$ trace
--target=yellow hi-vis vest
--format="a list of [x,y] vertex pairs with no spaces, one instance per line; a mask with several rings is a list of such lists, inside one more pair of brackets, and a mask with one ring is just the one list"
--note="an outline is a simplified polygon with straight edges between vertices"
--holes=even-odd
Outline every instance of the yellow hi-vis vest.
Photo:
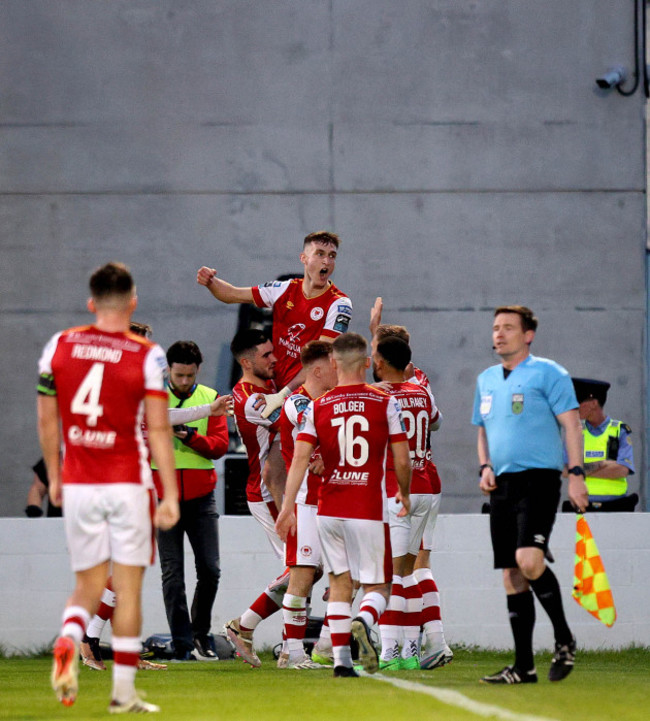
[[[176,469],[197,469],[214,470],[214,464],[212,460],[203,456],[184,444],[177,437],[173,438],[175,462]],[[170,408],[181,407],[193,407],[210,403],[216,399],[217,395],[216,391],[198,383],[191,396],[180,403],[180,399],[168,388],[168,404]],[[199,434],[206,435],[208,424],[208,417],[184,424],[188,426],[196,428]],[[152,468],[156,470],[157,466],[152,461]]]
[[[610,419],[609,423],[603,433],[598,436],[593,435],[585,425],[583,430],[584,448],[584,464],[607,460],[607,446],[610,438],[618,438],[620,434],[621,422]],[[586,476],[586,482],[589,496],[621,496],[626,494],[628,486],[627,478],[608,479]]]

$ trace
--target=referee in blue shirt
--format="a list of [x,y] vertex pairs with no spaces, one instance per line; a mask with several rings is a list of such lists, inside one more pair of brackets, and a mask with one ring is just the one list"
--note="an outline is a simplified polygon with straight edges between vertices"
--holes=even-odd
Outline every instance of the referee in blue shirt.
[[571,378],[565,369],[553,361],[531,355],[530,349],[537,327],[537,319],[529,308],[515,305],[498,307],[495,311],[492,331],[493,347],[502,362],[480,373],[477,382],[472,421],[478,428],[478,446],[480,490],[490,496],[490,523],[495,568],[501,568],[515,648],[515,663],[480,681],[495,684],[533,683],[537,681],[533,651],[533,632],[535,620],[533,592],[549,616],[554,628],[555,651],[548,678],[552,681],[562,680],[572,671],[577,641],[566,623],[558,580],[544,560],[560,497],[561,473],[564,466],[562,435],[563,428],[569,463],[569,499],[577,510],[583,511],[589,505],[583,467],[583,440],[577,402]]

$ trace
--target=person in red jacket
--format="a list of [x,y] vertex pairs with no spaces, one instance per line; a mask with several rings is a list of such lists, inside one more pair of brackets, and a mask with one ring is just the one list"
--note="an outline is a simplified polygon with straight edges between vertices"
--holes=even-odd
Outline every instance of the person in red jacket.
[[[180,508],[180,520],[174,528],[158,533],[158,542],[162,574],[163,595],[176,658],[180,660],[216,660],[217,656],[210,635],[211,615],[220,576],[218,532],[218,516],[214,493],[217,477],[213,462],[227,452],[229,438],[226,417],[210,417],[174,427],[174,449]],[[218,395],[216,391],[195,382],[203,359],[198,347],[193,341],[178,341],[166,351],[169,370],[168,392],[170,408],[187,408],[213,402]],[[189,538],[195,557],[197,582],[190,614],[185,591],[184,560],[184,535]],[[157,486],[157,474],[154,469],[154,481]]]

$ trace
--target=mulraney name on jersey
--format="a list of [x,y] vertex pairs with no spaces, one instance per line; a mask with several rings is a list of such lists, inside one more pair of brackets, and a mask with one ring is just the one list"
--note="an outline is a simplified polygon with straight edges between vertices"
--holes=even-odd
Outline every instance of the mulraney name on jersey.
[[399,404],[403,408],[417,407],[418,408],[427,408],[428,400],[427,398],[410,396],[412,397],[398,397]]
[[86,345],[75,344],[72,349],[72,358],[113,363],[119,363],[122,357],[123,352],[122,350]]
[[358,412],[362,413],[365,412],[365,403],[362,401],[344,401],[346,402],[335,403],[333,407],[333,412],[337,414],[349,412]]

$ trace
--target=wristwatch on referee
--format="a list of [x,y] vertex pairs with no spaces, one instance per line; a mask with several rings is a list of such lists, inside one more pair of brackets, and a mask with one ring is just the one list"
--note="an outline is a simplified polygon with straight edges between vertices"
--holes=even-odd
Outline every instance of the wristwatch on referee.
[[490,468],[493,472],[493,467],[491,463],[485,463],[481,465],[480,465],[478,474],[480,479],[480,477],[482,477],[483,470],[486,468]]
[[575,466],[568,469],[568,474],[573,475],[586,477],[585,471],[583,467],[579,466]]

